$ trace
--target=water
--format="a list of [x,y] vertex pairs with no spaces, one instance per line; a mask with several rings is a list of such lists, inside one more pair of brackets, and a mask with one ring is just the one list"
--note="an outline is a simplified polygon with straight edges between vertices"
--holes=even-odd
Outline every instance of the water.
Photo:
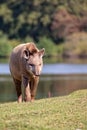
[[[75,91],[82,89],[87,89],[87,64],[80,64],[62,63],[57,63],[53,64],[45,64],[43,68],[42,75],[40,77],[40,81],[38,87],[37,93],[36,95],[36,99],[46,98],[50,97],[61,96],[67,95]],[[17,99],[15,88],[11,77],[10,75],[9,68],[8,64],[0,64],[0,102],[5,102],[16,101]]]
[[[87,74],[87,64],[72,64],[68,63],[70,64],[64,63],[57,63],[53,64],[44,64],[42,72],[42,74]],[[9,67],[9,65],[7,64],[0,64],[0,74],[10,74]]]
[[60,63],[58,64],[48,64],[44,65],[43,69],[42,74],[87,74],[87,64],[70,64],[64,63]]

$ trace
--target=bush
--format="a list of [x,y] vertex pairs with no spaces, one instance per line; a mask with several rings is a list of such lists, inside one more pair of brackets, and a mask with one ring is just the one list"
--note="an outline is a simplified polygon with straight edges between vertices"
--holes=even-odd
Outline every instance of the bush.
[[39,40],[38,45],[39,48],[45,48],[45,54],[48,56],[53,56],[57,55],[57,50],[56,46],[50,38],[45,37],[41,37]]
[[19,41],[21,40],[11,39],[13,40],[9,40],[9,43],[12,49],[23,42]]
[[10,53],[12,49],[11,44],[10,46],[9,41],[6,35],[4,35],[1,31],[0,34],[0,55],[1,57],[5,57],[9,56]]
[[56,46],[58,47],[56,48],[57,50],[58,55],[61,56],[62,56],[64,49],[64,43],[62,43]]
[[24,39],[22,40],[24,40],[23,43],[32,42],[34,42],[34,39],[32,37],[28,36]]
[[81,57],[85,57],[86,56],[87,58],[87,34],[85,33],[76,33],[78,34],[74,34],[67,39],[65,44],[64,47],[64,55],[67,56],[72,56]]

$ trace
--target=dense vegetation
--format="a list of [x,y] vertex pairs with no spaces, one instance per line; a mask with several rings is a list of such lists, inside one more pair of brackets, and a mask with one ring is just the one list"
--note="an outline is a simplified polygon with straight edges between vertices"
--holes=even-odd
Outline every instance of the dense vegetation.
[[3,130],[87,130],[87,90],[81,90],[66,96],[57,98],[44,99],[35,101],[34,103],[23,103],[19,104],[15,102],[11,103],[0,104],[0,129]]
[[[79,32],[80,34],[85,31],[85,35],[87,38],[87,0],[78,0],[80,1],[74,0],[48,0],[25,0],[27,1],[21,0],[1,0],[0,3],[0,56],[9,55],[11,49],[16,45],[22,42],[26,42],[33,41],[39,45],[37,46],[43,46],[46,48],[48,56],[49,55],[55,55],[62,54],[62,52],[66,52],[62,45],[59,44],[65,44],[67,40],[65,39],[70,36],[72,42],[72,34],[75,33],[77,36]],[[78,38],[78,44],[80,40],[80,39],[79,35]],[[53,47],[53,51],[51,51],[51,46]],[[73,43],[71,42],[70,42],[71,45]],[[87,45],[86,43],[86,47],[87,49]],[[84,51],[83,49],[83,53],[84,55]],[[79,44],[83,44],[83,41],[82,43]]]

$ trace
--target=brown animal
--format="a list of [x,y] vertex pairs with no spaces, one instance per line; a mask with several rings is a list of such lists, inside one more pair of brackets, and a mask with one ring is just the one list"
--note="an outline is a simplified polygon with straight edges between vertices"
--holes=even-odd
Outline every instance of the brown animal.
[[24,88],[25,101],[33,101],[35,97],[36,92],[39,79],[40,74],[42,69],[43,64],[43,60],[42,58],[44,54],[45,50],[44,48],[40,50],[38,49],[34,43],[28,43],[24,44],[21,44],[14,48],[11,54],[10,58],[10,62],[9,67],[10,65],[10,71],[13,78],[13,80],[15,84],[16,89],[18,98],[18,102],[22,102],[23,100],[21,85],[23,84]]

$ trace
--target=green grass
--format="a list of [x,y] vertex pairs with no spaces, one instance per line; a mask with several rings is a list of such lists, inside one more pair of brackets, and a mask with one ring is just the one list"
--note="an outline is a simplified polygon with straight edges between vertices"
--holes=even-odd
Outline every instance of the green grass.
[[87,90],[80,90],[78,91],[73,93],[67,96],[53,98],[37,100],[35,102],[31,103],[22,103],[18,104],[17,102],[6,103],[4,104],[0,104],[0,130],[78,130],[76,129],[83,130],[87,130]]

